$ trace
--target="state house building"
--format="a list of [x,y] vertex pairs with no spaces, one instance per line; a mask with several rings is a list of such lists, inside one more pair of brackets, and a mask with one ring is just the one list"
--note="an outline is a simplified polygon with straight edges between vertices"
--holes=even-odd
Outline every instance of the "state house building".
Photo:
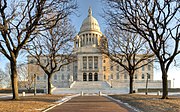
[[[53,86],[57,87],[58,88],[68,88],[73,82],[73,84],[79,82],[107,82],[109,85],[111,80],[111,86],[116,87],[129,87],[129,76],[127,72],[122,70],[124,69],[123,68],[117,64],[111,61],[108,57],[104,55],[99,51],[98,46],[105,43],[100,43],[101,38],[102,39],[106,39],[106,38],[102,33],[99,26],[98,21],[92,16],[92,12],[91,7],[88,11],[88,15],[84,20],[82,23],[79,33],[75,36],[74,47],[74,54],[77,59],[77,61],[69,64],[70,65],[63,66],[60,71],[54,74],[52,78]],[[149,80],[150,86],[155,87],[161,87],[161,82],[153,81],[153,63],[152,63],[145,66],[135,72],[134,79],[135,85],[134,83],[135,88],[142,87],[140,88],[145,87],[145,82],[147,78],[147,74],[149,74],[150,75]],[[39,66],[33,64],[35,61],[30,55],[27,60],[32,63],[30,65],[29,63],[28,73],[32,76],[35,72],[37,75],[37,83],[39,88],[45,88],[47,85],[47,76]],[[43,61],[46,62],[46,58],[41,57]],[[83,85],[83,83],[80,84]]]

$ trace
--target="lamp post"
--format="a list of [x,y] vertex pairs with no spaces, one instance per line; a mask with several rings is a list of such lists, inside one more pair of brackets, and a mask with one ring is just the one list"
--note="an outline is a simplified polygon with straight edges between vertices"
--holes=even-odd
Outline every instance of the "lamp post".
[[148,85],[149,73],[147,73],[147,77],[146,84],[146,93],[145,93],[147,96],[148,92]]
[[175,78],[173,78],[173,89],[175,87],[174,82],[175,84]]
[[36,74],[34,74],[34,97],[36,94]]
[[112,78],[110,79],[111,81],[111,89],[112,87]]

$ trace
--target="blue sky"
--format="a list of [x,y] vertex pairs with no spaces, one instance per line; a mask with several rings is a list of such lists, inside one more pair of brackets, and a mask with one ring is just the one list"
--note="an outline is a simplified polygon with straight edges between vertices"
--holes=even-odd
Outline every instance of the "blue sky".
[[[78,6],[79,7],[75,14],[70,17],[73,25],[75,26],[77,32],[79,32],[81,25],[83,21],[87,16],[88,14],[88,10],[90,6],[92,9],[93,15],[97,20],[98,22],[102,32],[104,32],[104,30],[106,27],[105,21],[100,15],[102,14],[103,10],[102,11],[103,6],[103,2],[102,4],[101,0],[77,0]],[[173,83],[173,78],[175,78],[175,83],[174,81],[175,87],[180,87],[180,68],[175,67],[171,66],[171,67],[168,73],[169,74],[168,79],[172,80]],[[0,54],[0,69],[1,67],[4,71],[5,70],[4,68],[6,63],[8,62],[6,58],[5,60]],[[154,73],[154,79],[159,80],[161,79],[161,74],[160,70],[156,70],[155,68]],[[18,60],[19,61],[24,62],[22,61],[26,61],[26,60],[25,56],[21,55]],[[171,64],[173,65],[173,63]]]
[[[93,15],[97,20],[101,29],[102,32],[104,32],[105,27],[106,29],[106,24],[104,19],[100,16],[103,12],[103,2],[102,4],[101,0],[77,0],[79,8],[77,12],[77,15],[73,15],[71,18],[72,22],[75,27],[77,32],[79,32],[81,25],[83,21],[87,16],[88,14],[88,10],[90,6],[92,9]],[[180,68],[172,66],[171,66],[168,73],[169,75],[168,74],[168,79],[172,81],[172,88],[173,86],[173,79],[175,79],[174,82],[174,87],[180,87]],[[160,77],[162,77],[161,72],[159,67],[155,67],[159,69],[154,69],[154,78],[155,80],[159,80],[163,79]],[[156,66],[158,66],[158,63],[155,63]],[[172,64],[173,66],[173,63]]]
[[72,22],[75,27],[77,32],[80,30],[81,25],[83,21],[88,15],[88,10],[90,6],[92,9],[92,13],[93,15],[97,20],[100,26],[102,32],[104,31],[105,25],[106,25],[104,19],[99,15],[102,14],[103,10],[102,11],[103,6],[101,0],[77,0],[78,6],[79,7],[77,12],[76,10],[76,14],[78,15],[73,15],[71,18]]

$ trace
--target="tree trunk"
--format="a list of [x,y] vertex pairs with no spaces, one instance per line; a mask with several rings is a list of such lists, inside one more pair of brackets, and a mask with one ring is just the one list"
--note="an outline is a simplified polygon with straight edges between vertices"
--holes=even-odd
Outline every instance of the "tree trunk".
[[16,67],[17,69],[16,62],[15,60],[14,62],[12,61],[10,62],[11,68],[11,80],[12,84],[11,82],[12,88],[13,98],[11,99],[16,100],[20,99],[19,98],[18,91],[18,76],[17,71]]
[[129,85],[130,90],[129,88],[129,94],[132,94],[133,92],[133,75],[131,73],[129,76],[130,80]]
[[162,78],[163,84],[162,82],[163,90],[162,99],[168,99],[168,86],[167,73],[165,69],[163,69],[162,72]]
[[52,92],[52,86],[51,79],[51,75],[48,75],[48,94],[50,94],[51,96]]

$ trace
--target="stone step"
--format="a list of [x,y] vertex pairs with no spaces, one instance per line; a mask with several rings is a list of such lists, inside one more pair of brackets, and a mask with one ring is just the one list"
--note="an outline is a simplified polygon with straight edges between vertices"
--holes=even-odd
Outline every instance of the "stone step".
[[128,88],[113,88],[99,89],[87,89],[73,88],[56,88],[55,90],[54,88],[53,94],[79,94],[77,93],[81,94],[82,91],[84,94],[98,94],[100,92],[104,94],[127,94],[129,90]]
[[101,89],[106,88],[110,88],[109,84],[107,82],[103,81],[85,81],[87,82],[83,81],[77,81],[73,84],[72,88],[81,88],[79,89],[93,88],[91,89],[96,88]]

